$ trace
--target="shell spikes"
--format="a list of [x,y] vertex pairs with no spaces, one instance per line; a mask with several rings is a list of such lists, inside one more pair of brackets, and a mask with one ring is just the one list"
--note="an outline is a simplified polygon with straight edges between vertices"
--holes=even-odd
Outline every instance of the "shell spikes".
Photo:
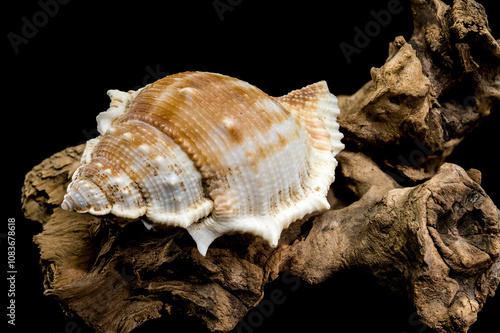
[[330,185],[334,180],[335,156],[343,147],[336,118],[339,113],[336,97],[329,92],[326,82],[322,81],[292,92],[282,97],[273,98],[246,82],[218,74],[202,72],[186,72],[165,77],[138,91],[121,92],[116,90],[108,92],[112,100],[109,110],[101,113],[97,118],[100,136],[88,142],[81,160],[82,164],[74,174],[62,204],[63,209],[96,215],[110,214],[127,219],[146,219],[149,224],[185,227],[195,241],[201,254],[205,255],[213,240],[225,234],[250,233],[263,238],[272,246],[277,246],[281,232],[293,222],[308,214],[330,209],[326,197]]

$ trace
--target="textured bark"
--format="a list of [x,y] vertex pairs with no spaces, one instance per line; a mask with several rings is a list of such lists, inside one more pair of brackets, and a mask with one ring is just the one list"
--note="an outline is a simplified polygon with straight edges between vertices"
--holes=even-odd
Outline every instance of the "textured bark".
[[500,44],[491,35],[484,8],[474,1],[454,1],[452,7],[439,0],[412,1],[414,20],[414,32],[408,43],[400,36],[389,46],[389,56],[382,68],[371,68],[372,79],[352,96],[339,96],[340,115],[339,120],[348,148],[366,152],[385,170],[391,172],[398,181],[406,184],[429,179],[461,140],[478,125],[479,121],[488,115],[494,102],[500,98]]
[[443,162],[455,146],[487,115],[494,101],[500,97],[500,46],[490,33],[483,8],[474,1],[455,1],[452,6],[436,0],[412,2],[415,31],[408,44],[401,36],[391,43],[387,62],[380,69],[372,69],[372,80],[351,96],[339,96],[341,115],[339,119],[347,147],[338,157],[339,165],[330,196],[332,208],[327,212],[295,222],[283,233],[277,248],[270,248],[262,239],[247,235],[224,236],[214,241],[205,258],[199,254],[193,241],[184,229],[148,231],[140,221],[119,225],[109,217],[101,218],[64,211],[59,207],[71,174],[78,166],[83,146],[69,148],[48,158],[28,173],[23,190],[23,207],[26,217],[43,224],[43,231],[33,239],[40,249],[46,294],[56,297],[68,314],[79,316],[98,332],[127,332],[155,318],[185,318],[199,323],[212,331],[228,332],[263,298],[264,286],[277,278],[280,273],[288,272],[310,283],[321,283],[337,272],[355,268],[373,275],[379,283],[408,295],[423,322],[439,332],[466,332],[490,295],[494,295],[500,281],[500,238],[499,211],[480,185],[481,175],[477,169],[465,171],[459,166]]

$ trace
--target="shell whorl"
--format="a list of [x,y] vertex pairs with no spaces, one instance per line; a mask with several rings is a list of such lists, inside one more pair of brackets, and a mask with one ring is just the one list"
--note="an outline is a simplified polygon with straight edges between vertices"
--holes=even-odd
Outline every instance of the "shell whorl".
[[212,240],[224,234],[248,232],[262,237],[275,247],[283,229],[291,223],[307,214],[328,209],[326,194],[334,179],[335,155],[343,148],[336,118],[339,112],[335,98],[329,91],[324,81],[294,91],[283,97],[273,98],[246,82],[218,74],[199,72],[187,72],[166,77],[136,92],[110,91],[112,102],[109,110],[98,115],[100,137],[90,140],[82,157],[82,165],[74,174],[61,208],[99,215],[111,214],[119,217],[135,219],[145,216],[149,222],[186,228],[196,242],[199,250],[204,256]]

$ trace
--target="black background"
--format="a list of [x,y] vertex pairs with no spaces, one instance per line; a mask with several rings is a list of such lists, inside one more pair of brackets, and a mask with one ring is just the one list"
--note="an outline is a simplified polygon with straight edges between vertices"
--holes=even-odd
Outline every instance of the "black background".
[[[18,271],[16,285],[16,331],[34,324],[38,332],[92,332],[82,321],[65,317],[55,301],[42,295],[43,291],[38,249],[31,242],[32,236],[42,230],[38,224],[24,219],[20,207],[21,186],[25,174],[44,159],[66,147],[82,143],[96,135],[95,116],[109,106],[108,89],[128,90],[153,82],[160,76],[188,70],[198,70],[222,73],[247,81],[273,96],[278,96],[316,81],[326,80],[333,94],[352,94],[370,79],[370,67],[380,67],[385,62],[389,42],[399,35],[409,39],[412,32],[412,20],[409,2],[401,0],[402,12],[391,16],[391,22],[348,62],[338,45],[342,42],[353,44],[354,27],[364,28],[373,18],[369,12],[387,9],[387,0],[366,2],[346,1],[332,3],[315,1],[272,1],[220,0],[232,9],[219,14],[215,8],[213,0],[156,2],[150,1],[121,2],[73,1],[52,8],[52,17],[43,20],[41,3],[31,0],[4,5],[4,51],[6,55],[3,100],[3,177],[8,183],[3,199],[4,222],[9,218],[16,218],[16,262]],[[252,328],[253,332],[302,331],[306,328],[324,332],[366,332],[379,331],[399,333],[432,332],[420,323],[405,296],[394,294],[376,284],[371,278],[352,273],[342,273],[320,286],[311,286],[303,282],[294,290],[281,278],[267,287],[267,294],[276,289],[283,291],[287,301],[276,306],[271,316]],[[499,178],[497,163],[499,111],[498,105],[489,118],[461,143],[449,160],[467,169],[473,167],[483,172],[483,187],[496,203],[500,203]],[[471,332],[489,332],[499,329],[494,324],[500,310],[500,299],[498,295],[487,302]],[[151,323],[136,332],[174,332],[200,328],[192,323],[162,320]],[[33,23],[37,18],[39,27],[25,42],[19,45],[17,54],[7,36],[12,33],[22,36],[26,20]],[[500,38],[500,12],[493,5],[494,1],[479,1],[486,7],[494,37]],[[1,238],[2,252],[6,254],[5,238]],[[5,254],[1,270],[7,271]],[[2,293],[4,301],[8,290],[6,286]]]

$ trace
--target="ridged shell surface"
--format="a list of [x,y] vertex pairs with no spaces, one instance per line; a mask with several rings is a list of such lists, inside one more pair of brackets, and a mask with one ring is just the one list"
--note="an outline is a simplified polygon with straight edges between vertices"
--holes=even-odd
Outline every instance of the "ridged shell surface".
[[97,116],[100,136],[88,142],[82,158],[82,164],[74,174],[62,205],[64,209],[97,215],[111,214],[126,219],[145,219],[148,223],[186,228],[196,242],[200,252],[204,255],[212,241],[223,234],[250,233],[262,237],[275,247],[283,229],[308,214],[329,209],[326,197],[330,184],[334,181],[335,155],[343,148],[336,118],[339,112],[336,99],[323,81],[274,99],[249,83],[219,74],[200,72],[186,72],[166,77],[137,91],[121,92],[114,89],[108,92],[112,100],[109,110]]

